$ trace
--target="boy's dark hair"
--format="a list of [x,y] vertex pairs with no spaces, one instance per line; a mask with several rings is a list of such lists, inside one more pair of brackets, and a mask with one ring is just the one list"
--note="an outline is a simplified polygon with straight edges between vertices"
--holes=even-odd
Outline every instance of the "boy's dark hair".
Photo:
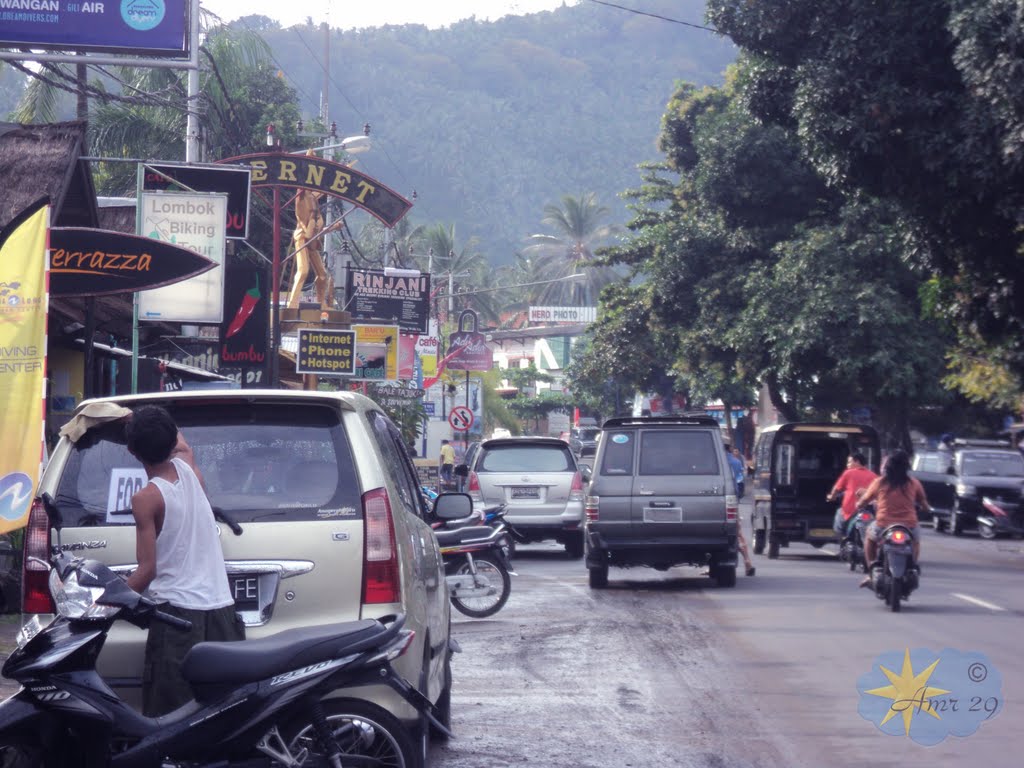
[[129,450],[145,464],[150,465],[158,464],[168,459],[177,442],[178,428],[169,413],[162,407],[150,405],[136,408],[125,429],[126,442]]
[[866,466],[867,461],[863,453],[856,451],[853,452],[851,457],[854,461],[862,466]]
[[891,487],[902,487],[909,482],[909,475],[910,463],[908,454],[903,449],[897,449],[888,458],[883,474],[884,478]]

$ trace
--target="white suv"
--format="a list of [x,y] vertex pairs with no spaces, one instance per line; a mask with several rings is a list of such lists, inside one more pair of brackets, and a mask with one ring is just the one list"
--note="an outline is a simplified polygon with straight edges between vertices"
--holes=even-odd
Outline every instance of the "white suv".
[[[108,399],[126,407],[154,404],[167,408],[192,446],[212,504],[223,519],[239,526],[242,535],[233,535],[227,523],[219,526],[230,583],[250,639],[292,628],[379,617],[404,611],[417,644],[395,664],[400,673],[435,703],[443,720],[450,716],[450,605],[438,546],[428,523],[416,473],[397,428],[371,399],[352,393],[234,390],[177,392]],[[129,499],[147,481],[142,467],[126,450],[122,424],[116,422],[94,427],[74,444],[64,437],[53,452],[38,489],[52,497],[63,516],[62,548],[79,555],[97,559],[126,574],[135,568],[135,534]],[[121,623],[112,630],[98,664],[100,673],[125,700],[139,702],[145,632]],[[46,559],[54,542],[40,498],[35,501],[26,534],[23,612],[52,614],[46,567],[30,558]],[[417,712],[385,685],[343,694],[373,701],[417,729],[418,749],[425,750],[427,730]]]

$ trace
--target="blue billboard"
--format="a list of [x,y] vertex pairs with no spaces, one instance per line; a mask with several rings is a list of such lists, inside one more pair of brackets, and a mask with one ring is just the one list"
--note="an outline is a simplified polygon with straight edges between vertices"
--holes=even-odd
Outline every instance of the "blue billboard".
[[190,0],[0,0],[0,46],[51,50],[93,51],[184,58],[188,53]]

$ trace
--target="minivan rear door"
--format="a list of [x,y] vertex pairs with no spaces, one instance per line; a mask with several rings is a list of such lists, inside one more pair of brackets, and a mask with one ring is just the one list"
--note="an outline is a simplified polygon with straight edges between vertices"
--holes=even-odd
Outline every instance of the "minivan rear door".
[[633,534],[637,539],[679,536],[691,540],[703,537],[721,538],[726,523],[725,494],[734,492],[725,469],[725,457],[719,440],[710,427],[705,429],[673,429],[661,428],[640,430],[636,471],[633,476],[631,519]]

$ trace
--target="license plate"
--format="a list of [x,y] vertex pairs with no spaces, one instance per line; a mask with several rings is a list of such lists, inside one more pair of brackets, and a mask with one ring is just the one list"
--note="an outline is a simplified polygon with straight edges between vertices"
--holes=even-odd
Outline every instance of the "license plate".
[[260,588],[258,576],[249,574],[229,575],[229,584],[235,603],[236,611],[258,611],[260,607]]
[[511,499],[538,499],[540,494],[538,486],[523,486],[519,487],[511,487]]
[[809,536],[815,538],[833,538],[836,536],[835,531],[831,528],[816,528],[809,531]]
[[644,513],[644,522],[655,523],[682,523],[682,510],[679,508],[645,508]]

